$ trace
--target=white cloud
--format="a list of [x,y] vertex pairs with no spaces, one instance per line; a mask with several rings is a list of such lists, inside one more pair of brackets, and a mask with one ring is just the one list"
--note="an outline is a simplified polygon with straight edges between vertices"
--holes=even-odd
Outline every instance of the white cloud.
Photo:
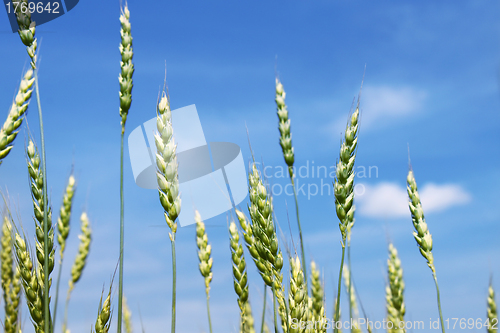
[[[358,184],[356,188],[357,201],[360,214],[373,217],[394,218],[409,216],[409,211],[407,201],[407,192],[405,188],[394,183],[384,182],[374,186],[363,184]],[[440,185],[429,183],[423,186],[419,191],[424,212],[427,213],[443,211],[453,206],[465,204],[471,201],[471,195],[458,185],[454,184],[448,184]]]
[[[419,112],[423,108],[423,103],[427,97],[427,92],[410,87],[397,87],[382,85],[380,86],[368,86],[364,87],[361,93],[361,120],[363,129],[381,124],[387,124],[399,118],[406,117]],[[335,121],[332,127],[336,131],[345,131],[346,121],[345,116]]]

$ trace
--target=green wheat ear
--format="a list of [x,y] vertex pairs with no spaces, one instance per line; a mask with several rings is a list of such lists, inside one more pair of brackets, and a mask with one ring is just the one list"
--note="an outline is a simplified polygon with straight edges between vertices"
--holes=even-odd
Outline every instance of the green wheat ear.
[[399,323],[404,321],[404,317],[406,309],[403,296],[405,285],[403,279],[403,270],[401,266],[401,262],[398,256],[398,252],[391,242],[389,245],[389,257],[387,261],[388,277],[388,284],[386,287],[386,297],[387,317],[387,321],[392,323],[392,329],[388,327],[388,333],[405,333],[406,331],[404,327],[400,329],[399,327]]
[[13,266],[13,255],[12,250],[13,246],[12,229],[12,224],[10,218],[6,214],[3,219],[0,256],[1,256],[1,282],[4,295],[4,306],[5,312],[4,329],[6,333],[16,333],[17,326],[21,293],[21,279],[20,272],[17,266]]
[[489,322],[489,326],[487,328],[487,332],[490,333],[494,333],[498,331],[498,318],[497,307],[495,299],[495,292],[491,283],[490,281],[490,285],[488,290],[487,307],[487,317]]
[[444,333],[445,329],[444,322],[442,314],[439,289],[434,261],[432,251],[433,246],[432,237],[428,229],[425,219],[413,171],[412,171],[411,166],[407,176],[407,189],[409,200],[408,204],[411,214],[413,225],[415,229],[413,233],[415,239],[418,245],[421,255],[427,260],[427,264],[431,270],[435,284],[437,293],[437,301],[442,331]]
[[16,138],[23,120],[23,116],[27,111],[33,89],[32,87],[34,82],[33,74],[33,70],[29,68],[26,72],[21,82],[16,96],[12,104],[6,120],[0,130],[0,165],[2,164],[2,160],[7,156],[13,147],[13,140]]

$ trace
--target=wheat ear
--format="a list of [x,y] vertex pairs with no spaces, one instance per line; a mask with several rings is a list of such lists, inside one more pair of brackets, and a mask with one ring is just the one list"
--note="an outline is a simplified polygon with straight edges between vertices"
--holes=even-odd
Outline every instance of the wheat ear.
[[92,330],[93,333],[108,333],[110,328],[111,306],[111,287],[108,294],[108,295],[103,304],[101,296],[97,318],[94,328]]
[[63,321],[62,331],[65,332],[67,328],[67,323],[68,307],[71,295],[75,285],[80,279],[86,264],[90,248],[91,238],[91,231],[90,224],[86,212],[82,213],[80,218],[81,222],[81,233],[79,236],[80,242],[78,252],[72,267],[71,272],[71,277],[69,281],[69,286],[67,292],[65,307],[64,322]]
[[413,233],[415,239],[418,245],[420,253],[425,258],[430,269],[431,269],[436,288],[437,296],[437,301],[441,324],[442,332],[445,332],[440,300],[440,295],[436,272],[432,251],[433,246],[432,237],[428,229],[425,219],[416,182],[411,166],[407,178],[407,190],[409,198],[409,207],[411,214],[413,225],[415,229]]
[[123,297],[123,321],[126,333],[133,333],[132,316],[130,309],[128,305],[126,297]]
[[405,285],[403,279],[403,270],[401,266],[401,262],[398,256],[398,252],[391,242],[389,245],[389,257],[387,261],[388,277],[389,282],[386,288],[387,321],[392,323],[392,328],[388,326],[388,333],[404,333],[406,332],[405,328],[399,328],[401,322],[404,322],[405,308],[404,298],[403,296]]
[[[309,297],[309,320],[315,323],[315,326],[311,333],[326,333],[326,328],[324,324],[326,324],[326,320],[324,306],[324,290],[321,281],[320,277],[320,273],[315,262],[311,260],[311,297]],[[320,326],[316,328],[316,322],[321,322]]]
[[[345,245],[348,233],[354,222],[354,214],[355,210],[354,201],[354,166],[356,154],[359,110],[359,98],[357,105],[348,122],[340,150],[340,157],[336,169],[336,177],[334,183],[334,187],[336,211],[339,221],[339,226],[342,237],[342,252],[341,263],[339,271],[338,290],[337,299],[339,300],[336,305],[335,318],[339,318],[340,298],[342,271],[344,265]],[[339,331],[335,327],[334,332]]]
[[497,307],[495,299],[495,293],[492,285],[490,281],[489,289],[488,287],[487,309],[487,316],[489,324],[487,327],[487,332],[490,333],[494,333],[498,331],[498,318]]
[[[254,242],[255,249],[258,254],[258,258],[254,257],[254,261],[265,283],[273,289],[273,302],[277,301],[283,330],[287,332],[287,321],[284,289],[282,281],[283,277],[281,270],[283,266],[283,259],[281,251],[279,247],[275,226],[273,220],[273,211],[271,197],[263,183],[255,163],[252,163],[252,170],[249,174],[249,188],[250,204],[248,207],[252,222],[251,226]],[[277,332],[276,307],[274,305],[275,321],[275,332]]]
[[305,329],[302,323],[307,321],[307,315],[308,299],[306,287],[304,281],[304,277],[299,257],[298,256],[290,259],[290,284],[288,301],[289,305],[289,333],[301,333],[305,332]]
[[[56,286],[56,295],[54,305],[54,310],[52,322],[55,323],[56,321],[57,309],[59,292],[59,288],[62,269],[62,266],[66,241],[69,235],[70,227],[70,221],[72,204],[75,191],[75,179],[73,175],[70,175],[63,197],[63,202],[60,209],[60,212],[57,223],[57,238],[60,248],[59,255],[59,265],[57,281]],[[62,332],[65,332],[64,328]]]
[[166,222],[170,229],[169,237],[171,241],[173,277],[172,282],[172,312],[171,333],[175,333],[175,325],[176,319],[175,315],[176,299],[176,267],[175,244],[175,237],[177,229],[177,224],[176,219],[180,213],[181,205],[181,200],[179,191],[178,172],[178,166],[176,154],[176,146],[173,136],[173,130],[171,120],[171,112],[168,98],[164,91],[160,100],[157,106],[157,133],[155,133],[155,142],[157,150],[156,158],[157,170],[157,180],[159,188],[159,192],[160,202],[164,210],[164,215]]
[[119,111],[121,119],[121,137],[120,160],[120,243],[119,272],[118,301],[118,315],[117,332],[121,333],[122,317],[123,280],[124,241],[124,190],[123,185],[124,141],[125,125],[132,100],[132,91],[133,83],[132,78],[134,71],[134,66],[132,62],[133,54],[131,30],[130,17],[130,13],[126,1],[124,6],[121,10],[121,14],[119,19],[121,24],[121,43],[119,47],[121,58],[121,72],[119,75],[119,82],[120,86],[119,97],[120,102]]
[[[38,283],[43,286],[46,280],[48,284],[46,289],[44,286],[43,297],[47,297],[48,302],[50,302],[49,292],[52,280],[49,275],[53,271],[55,258],[54,239],[54,231],[52,227],[52,213],[50,207],[45,207],[44,202],[44,189],[46,186],[43,173],[40,167],[40,156],[32,140],[30,139],[27,147],[28,167],[31,183],[31,189],[33,206],[34,210],[36,229],[36,255],[39,264],[41,277]],[[45,253],[49,254],[46,262],[45,258]],[[48,274],[47,279],[45,279],[45,274]],[[48,315],[50,315],[50,309],[45,311],[49,311]],[[46,266],[48,262],[48,268]]]
[[23,116],[27,111],[33,89],[32,88],[34,81],[32,69],[28,69],[20,83],[19,89],[10,109],[9,113],[5,122],[0,130],[0,165],[2,164],[2,160],[7,156],[13,147],[13,142],[18,133],[23,120]]
[[[230,238],[230,245],[232,260],[232,266],[234,285],[234,289],[238,297],[238,304],[240,309],[241,325],[241,331],[245,333],[253,330],[253,319],[250,305],[248,301],[248,278],[246,268],[246,260],[245,262],[243,247],[240,242],[238,230],[234,221],[231,221],[229,228]],[[248,322],[251,318],[252,323]]]
[[209,327],[210,333],[212,332],[211,318],[210,314],[209,299],[210,282],[211,282],[213,276],[212,271],[213,259],[211,256],[211,246],[208,242],[208,238],[206,234],[205,226],[198,211],[195,211],[196,231],[196,241],[198,249],[199,266],[200,274],[204,277],[205,285],[207,308]]
[[4,292],[4,305],[5,313],[4,328],[6,333],[15,333],[17,329],[18,316],[21,292],[21,279],[20,272],[17,266],[13,266],[13,258],[12,249],[13,245],[12,232],[12,225],[9,217],[6,215],[2,226],[1,249],[1,276],[2,288]]
[[358,309],[356,296],[350,275],[350,270],[346,264],[343,269],[343,275],[345,287],[346,288],[349,299],[350,314],[351,318],[355,324],[351,330],[354,333],[361,333],[361,330],[359,326],[359,313]]
[[33,261],[32,261],[30,253],[26,245],[26,240],[16,233],[14,245],[15,249],[16,257],[20,273],[21,273],[22,283],[28,307],[33,324],[37,333],[46,333],[45,328],[43,298],[44,300],[43,291],[43,280],[41,281],[41,276],[40,269],[35,266]]
[[36,58],[37,40],[35,37],[35,23],[31,19],[31,13],[28,7],[28,0],[19,0],[19,2],[15,12],[16,18],[19,28],[18,32],[22,42],[26,46],[28,54],[31,59],[31,65],[34,70],[36,67]]
[[282,84],[276,77],[276,96],[275,100],[277,107],[277,113],[279,121],[280,143],[285,161],[288,166],[289,175],[294,194],[299,235],[301,249],[302,267],[304,273],[306,286],[306,291],[308,287],[307,275],[307,270],[301,225],[300,220],[297,194],[294,181],[295,178],[293,166],[294,162],[294,149],[292,145],[291,139],[290,121],[286,104],[285,103],[285,98],[286,94]]

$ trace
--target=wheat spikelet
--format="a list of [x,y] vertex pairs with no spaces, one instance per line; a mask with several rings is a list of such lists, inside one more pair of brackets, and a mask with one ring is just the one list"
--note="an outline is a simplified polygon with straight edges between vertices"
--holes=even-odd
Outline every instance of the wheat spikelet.
[[[405,286],[403,279],[403,270],[401,266],[401,262],[398,256],[398,252],[391,242],[389,245],[389,257],[387,261],[388,269],[388,275],[389,283],[386,287],[386,302],[387,310],[388,332],[391,333],[406,333],[405,328],[399,328],[399,323],[404,322],[405,306],[403,295]],[[392,322],[392,330],[391,328],[389,322]]]
[[28,54],[31,59],[31,66],[34,70],[36,67],[36,56],[37,40],[35,37],[35,23],[31,19],[31,13],[28,7],[28,0],[19,0],[19,2],[15,12],[16,18],[19,28],[18,32],[22,42],[26,46]]
[[254,333],[256,332],[254,328],[254,319],[252,313],[252,309],[250,304],[251,303],[247,301],[244,305],[244,310],[242,314],[241,327],[241,332],[244,333]]
[[407,178],[407,190],[409,198],[409,207],[411,214],[414,227],[416,231],[413,233],[421,254],[427,260],[427,264],[435,275],[435,269],[432,251],[433,244],[432,241],[432,237],[428,229],[425,219],[414,175],[412,170],[410,168]]
[[102,294],[100,300],[98,314],[96,322],[94,328],[91,332],[100,333],[105,333],[109,332],[110,325],[111,325],[110,321],[111,313],[111,289],[110,289],[107,297],[103,304],[102,299]]
[[275,100],[277,107],[277,113],[279,121],[280,143],[285,161],[288,166],[288,169],[290,177],[293,178],[294,151],[291,140],[290,124],[290,120],[288,116],[288,111],[285,102],[286,93],[285,92],[282,83],[276,77],[276,96]]
[[120,110],[122,133],[123,134],[125,130],[125,125],[132,100],[132,94],[133,83],[132,78],[134,71],[134,66],[132,62],[133,54],[131,30],[130,15],[126,2],[120,16],[121,30],[121,43],[119,48],[121,56],[121,72],[119,76],[120,92],[119,91],[120,103]]
[[75,179],[73,175],[70,175],[65,192],[63,198],[63,203],[60,209],[60,215],[58,219],[57,226],[58,233],[57,235],[57,239],[60,246],[60,258],[59,262],[62,263],[66,242],[69,234],[70,228],[70,222],[72,203],[75,191]]
[[157,108],[157,127],[158,133],[155,133],[155,141],[157,149],[156,159],[157,167],[157,179],[159,187],[159,191],[160,201],[165,211],[165,219],[171,231],[170,236],[171,240],[175,239],[175,235],[177,228],[177,224],[176,219],[180,212],[181,206],[181,202],[179,190],[178,175],[178,166],[176,154],[176,145],[174,141],[171,119],[171,112],[168,99],[164,91]]
[[229,227],[230,237],[230,246],[232,258],[232,265],[234,285],[234,289],[238,297],[238,304],[240,308],[242,315],[245,309],[245,304],[248,300],[248,278],[246,270],[246,264],[244,256],[243,248],[239,241],[239,234],[235,223],[232,220]]
[[23,115],[26,113],[33,90],[32,88],[34,81],[32,69],[28,69],[25,74],[21,82],[16,96],[13,102],[6,120],[0,130],[0,165],[2,164],[2,160],[7,156],[13,147],[13,141],[17,136],[23,120]]
[[493,287],[490,282],[489,290],[488,288],[487,309],[487,317],[489,322],[489,326],[487,328],[487,332],[489,333],[493,333],[497,332],[498,328],[498,319],[497,306],[495,300],[495,293]]
[[68,295],[72,290],[76,282],[78,282],[81,277],[84,268],[86,264],[87,257],[89,253],[90,246],[91,240],[91,231],[87,214],[84,212],[81,216],[81,233],[79,236],[80,242],[77,256],[76,257],[71,270],[71,278],[69,284]]

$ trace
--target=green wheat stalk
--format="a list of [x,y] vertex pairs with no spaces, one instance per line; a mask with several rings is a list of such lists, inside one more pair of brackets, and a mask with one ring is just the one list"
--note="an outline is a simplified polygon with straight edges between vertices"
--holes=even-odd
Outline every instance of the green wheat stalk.
[[131,30],[130,17],[130,13],[126,1],[124,6],[121,10],[120,20],[121,26],[121,43],[119,48],[121,56],[121,72],[119,76],[119,82],[120,86],[119,97],[120,103],[119,112],[121,119],[121,137],[120,160],[120,245],[119,273],[118,308],[118,315],[117,332],[121,333],[122,320],[123,276],[124,244],[124,200],[123,177],[124,140],[125,126],[132,99],[132,93],[133,83],[132,78],[134,71],[134,66],[132,62],[133,54]]
[[440,295],[436,272],[434,262],[432,251],[433,244],[432,241],[432,237],[428,229],[425,219],[413,171],[412,171],[411,166],[407,178],[407,190],[409,198],[409,207],[411,214],[413,225],[415,229],[413,233],[415,239],[417,243],[421,254],[427,260],[427,264],[431,270],[435,284],[437,293],[437,301],[441,325],[443,333],[445,332],[440,300]]
[[[344,265],[345,247],[348,231],[354,222],[354,214],[355,210],[354,201],[354,166],[356,154],[358,125],[359,111],[359,99],[355,110],[352,114],[346,128],[344,139],[341,145],[340,152],[340,158],[337,164],[336,171],[336,176],[334,184],[335,201],[337,217],[339,218],[339,226],[342,237],[341,246],[342,244],[342,252],[341,263],[339,273],[337,299],[335,314],[334,318],[339,318],[340,304],[340,294],[341,288],[342,272]],[[335,327],[334,332],[337,333],[337,328]]]
[[[31,17],[30,10],[22,10],[24,4],[26,9],[28,6],[28,0],[21,0],[15,14],[19,28],[18,32],[22,42],[26,47],[29,56],[31,60],[30,65],[34,71],[35,81],[35,87],[37,99],[41,145],[41,157],[43,177],[43,182],[44,186],[42,187],[43,205],[47,206],[48,202],[47,195],[47,181],[45,145],[43,120],[38,81],[38,75],[36,66],[37,62],[37,40],[35,37],[35,22],[32,22]],[[51,252],[49,248],[49,220],[48,211],[45,209],[43,217],[44,222],[43,235],[44,240],[43,255],[44,259],[43,272],[43,284],[45,299],[43,300],[44,308],[44,330],[48,333],[51,329],[49,286],[49,256]]]
[[171,242],[172,254],[172,312],[171,333],[175,333],[176,316],[176,265],[175,242],[175,237],[178,226],[176,220],[180,213],[181,205],[181,200],[179,191],[178,170],[178,166],[176,154],[176,145],[173,136],[173,130],[171,120],[171,112],[168,98],[163,90],[161,98],[157,106],[157,133],[155,133],[155,142],[157,150],[156,158],[157,170],[157,178],[160,202],[164,210],[164,215],[166,222],[170,229],[169,237]]
[[307,276],[307,269],[302,231],[300,222],[298,200],[294,181],[295,177],[293,168],[294,162],[294,149],[292,145],[292,138],[290,126],[291,121],[290,121],[287,108],[285,101],[286,94],[282,84],[276,77],[276,95],[275,100],[277,107],[277,113],[279,121],[280,143],[285,161],[288,166],[288,169],[291,183],[294,193],[297,220],[299,232],[300,243],[301,249],[302,267],[305,278],[306,290],[308,285]]

